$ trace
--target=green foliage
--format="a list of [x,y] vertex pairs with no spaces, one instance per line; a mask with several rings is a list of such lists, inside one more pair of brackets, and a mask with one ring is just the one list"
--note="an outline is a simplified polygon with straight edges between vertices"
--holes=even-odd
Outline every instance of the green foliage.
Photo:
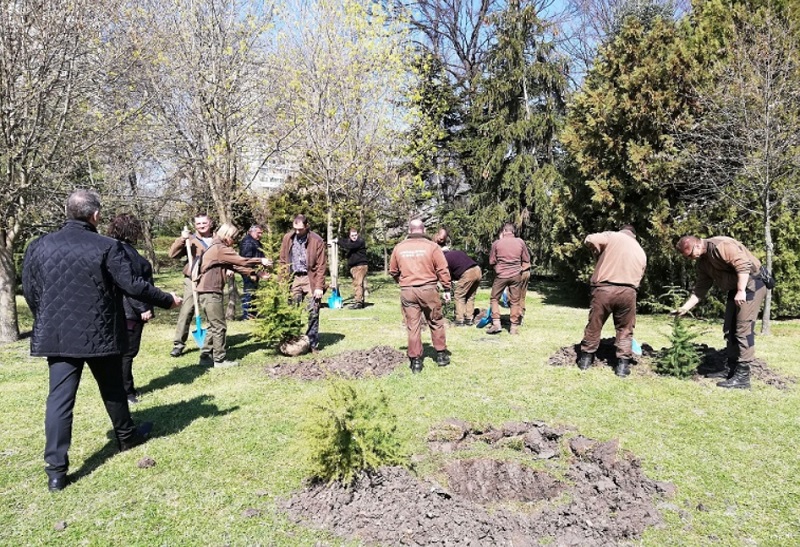
[[503,222],[512,221],[519,229],[518,235],[528,242],[537,263],[548,260],[554,214],[551,197],[562,180],[557,166],[556,137],[560,129],[565,111],[566,63],[556,52],[549,36],[550,27],[537,17],[535,5],[509,5],[507,9],[494,15],[497,39],[488,52],[485,73],[479,80],[474,102],[471,106],[464,138],[459,144],[472,190],[470,209],[473,218],[472,229],[478,233],[484,245],[488,247]]
[[256,318],[251,321],[254,325],[253,336],[257,339],[276,346],[286,341],[299,336],[303,333],[305,311],[303,307],[294,305],[290,300],[290,282],[286,279],[280,279],[277,275],[273,275],[269,278],[261,280],[252,300],[251,306],[255,313]]
[[673,321],[672,332],[669,338],[671,345],[659,354],[656,359],[656,371],[660,374],[668,375],[680,378],[688,378],[694,373],[701,361],[701,356],[697,347],[693,342],[700,334],[692,331],[681,317],[676,316]]
[[396,417],[389,410],[387,396],[381,391],[377,392],[365,389],[357,389],[346,381],[338,379],[331,381],[323,399],[311,407],[306,416],[303,433],[311,475],[314,479],[330,482],[338,480],[345,484],[351,484],[360,472],[372,470],[385,465],[397,465],[403,460],[396,434]]
[[684,229],[684,209],[671,185],[676,172],[674,133],[690,126],[693,118],[691,96],[692,59],[675,24],[669,19],[657,18],[645,24],[636,17],[627,17],[618,34],[601,48],[599,56],[588,76],[582,92],[576,95],[570,109],[562,139],[571,156],[565,183],[555,199],[559,212],[556,226],[558,247],[555,253],[558,269],[566,275],[577,271],[588,278],[588,257],[582,247],[583,238],[590,233],[618,229],[624,222],[635,225],[641,243],[648,256],[648,267],[642,287],[643,294],[651,294],[659,287],[680,282],[684,269],[673,247],[674,242]]

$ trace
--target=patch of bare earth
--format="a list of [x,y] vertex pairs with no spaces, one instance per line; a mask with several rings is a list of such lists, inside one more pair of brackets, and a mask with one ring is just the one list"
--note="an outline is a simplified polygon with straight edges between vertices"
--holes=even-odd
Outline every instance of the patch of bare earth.
[[[702,354],[702,361],[692,379],[701,380],[707,374],[724,369],[727,363],[726,350],[710,347],[705,344],[696,344],[697,350]],[[781,390],[789,389],[797,380],[789,376],[782,375],[770,369],[765,361],[756,358],[751,366],[751,375],[754,379]],[[580,352],[580,343],[575,345],[562,347],[548,359],[548,364],[554,366],[576,366]],[[614,367],[617,362],[613,337],[602,340],[597,351],[593,367]],[[655,374],[655,360],[659,354],[667,349],[655,350],[649,345],[643,342],[642,349],[643,356],[634,358],[634,363],[645,365],[637,369],[640,375]],[[633,369],[635,373],[637,368]]]
[[345,352],[334,356],[315,359],[297,360],[289,360],[267,365],[266,372],[273,377],[290,377],[305,380],[317,380],[332,376],[338,376],[347,378],[379,377],[389,374],[399,366],[406,362],[406,356],[396,349],[386,346],[378,346],[371,349]]
[[537,422],[510,423],[498,428],[477,429],[460,420],[448,420],[429,433],[428,443],[432,453],[449,454],[481,442],[499,450],[515,450],[519,457],[509,460],[502,460],[503,452],[498,452],[498,458],[450,459],[441,470],[447,486],[419,478],[404,468],[383,468],[372,474],[364,474],[349,488],[338,483],[313,485],[283,502],[283,507],[294,521],[330,531],[338,536],[373,544],[402,545],[508,545],[521,546],[562,545],[589,546],[612,545],[635,541],[648,526],[658,525],[663,521],[654,504],[659,496],[671,496],[675,489],[671,484],[650,480],[642,472],[639,461],[629,453],[621,453],[616,441],[601,443],[575,434],[566,428],[552,428]]

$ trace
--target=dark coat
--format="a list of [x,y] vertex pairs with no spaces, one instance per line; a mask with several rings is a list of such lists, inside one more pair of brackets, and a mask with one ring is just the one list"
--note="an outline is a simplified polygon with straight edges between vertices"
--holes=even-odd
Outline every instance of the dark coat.
[[245,235],[240,244],[239,251],[240,256],[248,258],[263,258],[265,257],[260,240],[253,238],[249,233]]
[[131,263],[120,241],[97,234],[94,226],[87,222],[69,219],[59,231],[41,237],[31,243],[25,253],[22,277],[24,294],[35,319],[31,341],[31,355],[85,358],[121,354],[127,347],[126,325],[122,300],[124,294],[167,309],[173,304],[173,297],[134,275]]
[[[141,255],[130,243],[122,241],[123,248],[131,263],[134,275],[141,278],[148,283],[154,284],[152,264]],[[141,321],[141,315],[147,311],[154,312],[153,305],[147,303],[125,295],[123,298],[123,302],[125,317],[130,320]]]
[[366,249],[366,244],[364,238],[359,237],[354,241],[348,238],[341,238],[337,241],[339,247],[346,250],[346,255],[348,262],[348,267],[351,268],[362,265],[368,265],[368,261]]

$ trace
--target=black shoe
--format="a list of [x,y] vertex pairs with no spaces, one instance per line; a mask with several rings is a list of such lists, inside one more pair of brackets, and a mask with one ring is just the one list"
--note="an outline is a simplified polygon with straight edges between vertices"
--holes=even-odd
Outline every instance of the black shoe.
[[437,364],[441,367],[447,366],[451,363],[450,353],[448,350],[437,351]]
[[465,320],[464,322],[464,326],[468,326],[469,327],[474,326],[474,324],[475,324],[473,320]]
[[410,369],[413,374],[417,374],[421,372],[423,368],[423,357],[410,358]]
[[627,377],[630,373],[629,366],[630,368],[630,358],[620,358],[617,365],[615,369],[615,374],[619,377]]
[[212,355],[210,354],[201,354],[199,360],[198,365],[201,366],[211,367],[214,366],[214,360]]
[[348,309],[354,310],[363,309],[364,307],[364,303],[362,302],[356,302],[347,307],[349,308]]
[[153,422],[145,422],[138,426],[135,432],[130,438],[123,441],[119,440],[119,447],[120,453],[131,449],[144,443],[148,440],[153,427]]
[[50,478],[48,480],[48,490],[51,492],[57,492],[65,489],[68,483],[68,479],[66,475],[62,477]]
[[461,321],[463,322],[456,321],[455,323],[454,321],[454,327],[464,327],[466,326],[465,322]]
[[579,369],[584,370],[589,369],[592,365],[594,360],[595,354],[586,352],[582,352],[579,359],[578,364]]
[[179,357],[181,356],[183,352],[183,348],[179,346],[174,346],[170,353],[171,358],[172,357]]
[[744,389],[748,389],[751,387],[750,380],[750,368],[749,364],[743,364],[739,363],[736,367],[733,376],[729,379],[717,383],[717,386],[724,388]]
[[129,404],[138,404],[139,402],[137,395],[128,395],[127,398]]

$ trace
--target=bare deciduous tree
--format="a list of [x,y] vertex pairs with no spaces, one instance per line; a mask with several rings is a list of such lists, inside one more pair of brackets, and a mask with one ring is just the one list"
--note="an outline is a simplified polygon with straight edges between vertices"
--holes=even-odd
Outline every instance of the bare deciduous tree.
[[[800,127],[800,62],[795,30],[786,22],[767,9],[740,23],[730,44],[729,58],[718,62],[710,86],[697,92],[704,115],[692,131],[681,136],[686,172],[681,186],[688,199],[701,207],[705,204],[721,202],[733,208],[742,215],[754,217],[761,223],[767,268],[772,268],[774,250],[771,223],[786,210],[797,210],[800,205],[800,186],[796,175],[800,162],[798,134]],[[762,332],[769,333],[771,292],[767,297],[763,315]]]

